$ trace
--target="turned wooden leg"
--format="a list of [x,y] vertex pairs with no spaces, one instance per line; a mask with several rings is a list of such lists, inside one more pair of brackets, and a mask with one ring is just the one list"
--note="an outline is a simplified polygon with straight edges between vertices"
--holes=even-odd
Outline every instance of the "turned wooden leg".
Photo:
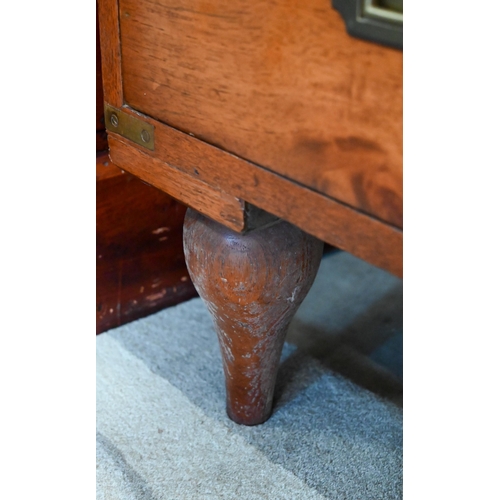
[[289,323],[313,283],[322,255],[323,243],[292,225],[284,221],[241,235],[189,209],[184,222],[184,250],[188,269],[195,287],[212,315],[221,348],[226,384],[227,410],[229,417],[238,423],[252,425],[264,422],[271,414],[274,389],[280,356]]

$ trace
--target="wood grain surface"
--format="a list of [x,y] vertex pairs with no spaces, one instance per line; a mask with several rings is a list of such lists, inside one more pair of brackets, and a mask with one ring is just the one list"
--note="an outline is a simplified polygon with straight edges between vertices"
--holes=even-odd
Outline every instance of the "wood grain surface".
[[220,344],[226,383],[227,411],[231,419],[244,425],[255,425],[264,422],[271,414],[274,390],[280,356],[289,322],[308,292],[314,280],[322,257],[323,243],[284,221],[241,235],[203,216],[191,209],[187,210],[184,227],[184,251],[189,272],[196,288],[212,316]]
[[[283,177],[219,149],[149,118],[142,117],[146,121],[155,125],[155,152],[144,150],[122,138],[110,133],[111,156],[114,163],[147,181],[187,204],[199,203],[200,197],[191,197],[186,190],[182,191],[182,183],[169,183],[169,176],[177,176],[181,173],[191,178],[190,183],[196,181],[202,190],[215,186],[222,192],[231,194],[292,223],[323,241],[357,256],[398,276],[402,276],[402,256],[403,234],[401,230],[357,211]],[[223,214],[231,214],[227,223],[221,215],[221,201],[214,195],[209,204],[202,206],[202,213],[240,232],[245,225],[244,215],[237,215],[237,206]],[[238,217],[236,224],[230,222],[233,215]],[[123,112],[133,112],[124,107]]]
[[129,172],[155,187],[172,196],[176,199],[191,206],[202,213],[238,231],[243,231],[245,224],[245,214],[243,201],[203,182],[175,168],[170,167],[159,160],[138,149],[135,145],[113,133],[109,133],[108,141],[110,145],[112,159],[115,164],[121,166]]
[[[330,0],[265,0],[225,2],[218,0],[120,0],[120,28],[124,99],[130,106],[167,124],[278,173],[301,184],[401,228],[402,224],[402,55],[400,51],[350,37],[338,12],[332,8]],[[113,65],[108,73],[109,89],[119,88]],[[116,30],[105,7],[101,11],[110,28]],[[105,55],[115,65],[117,47]],[[115,105],[122,97],[109,93],[108,102]],[[102,0],[103,4],[116,8],[114,0]]]
[[104,101],[118,108],[123,105],[123,91],[122,80],[121,57],[120,34],[118,0],[99,0],[98,5],[99,27],[102,73],[104,97]]
[[96,332],[100,333],[181,302],[197,295],[186,269],[182,245],[182,228],[186,207],[159,190],[145,184],[137,178],[112,165],[107,155],[99,155],[97,163],[96,206],[96,238],[97,242],[96,285]]

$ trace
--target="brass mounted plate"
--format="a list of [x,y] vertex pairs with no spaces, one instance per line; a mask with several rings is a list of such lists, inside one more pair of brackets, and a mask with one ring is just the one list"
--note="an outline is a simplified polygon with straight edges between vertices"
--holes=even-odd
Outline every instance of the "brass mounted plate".
[[104,112],[106,129],[110,132],[116,133],[145,148],[154,151],[154,126],[138,118],[125,113],[109,104],[105,103],[105,108]]

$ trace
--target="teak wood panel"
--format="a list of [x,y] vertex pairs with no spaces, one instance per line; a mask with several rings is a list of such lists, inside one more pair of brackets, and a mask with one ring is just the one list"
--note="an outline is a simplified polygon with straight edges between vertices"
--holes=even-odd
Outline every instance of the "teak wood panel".
[[[259,166],[210,145],[148,117],[141,118],[155,126],[155,152],[148,151],[113,133],[109,133],[110,155],[114,163],[212,218],[238,231],[246,230],[249,223],[247,209],[237,203],[243,200],[286,220],[327,243],[351,253],[398,276],[402,276],[402,231],[335,201]],[[190,185],[200,193],[207,193],[208,203],[199,204],[202,197],[186,192]],[[125,107],[121,111],[133,114],[131,110]],[[219,186],[219,195],[212,186]]]
[[331,7],[331,0],[232,0],[120,0],[120,25],[123,89],[125,102],[137,110],[269,169],[398,227],[402,227],[402,55],[400,51],[350,37],[338,12]]

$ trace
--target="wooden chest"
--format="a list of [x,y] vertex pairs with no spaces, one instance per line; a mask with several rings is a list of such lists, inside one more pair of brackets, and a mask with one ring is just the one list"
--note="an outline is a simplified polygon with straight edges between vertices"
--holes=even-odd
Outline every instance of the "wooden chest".
[[403,205],[402,198],[402,51],[348,35],[345,21],[329,0],[232,0],[99,0],[106,123],[111,157],[115,164],[184,203],[228,229],[243,234],[272,223],[277,217],[321,240],[353,254],[396,275],[402,276]]
[[116,164],[220,222],[240,231],[250,223],[245,205],[249,203],[285,219],[317,237],[396,274],[402,274],[402,51],[350,37],[346,32],[344,21],[328,0],[233,1],[145,0],[101,0],[102,49],[105,102],[127,115],[136,116],[154,127],[154,147],[153,151],[113,133],[113,127],[108,127],[111,157]]

